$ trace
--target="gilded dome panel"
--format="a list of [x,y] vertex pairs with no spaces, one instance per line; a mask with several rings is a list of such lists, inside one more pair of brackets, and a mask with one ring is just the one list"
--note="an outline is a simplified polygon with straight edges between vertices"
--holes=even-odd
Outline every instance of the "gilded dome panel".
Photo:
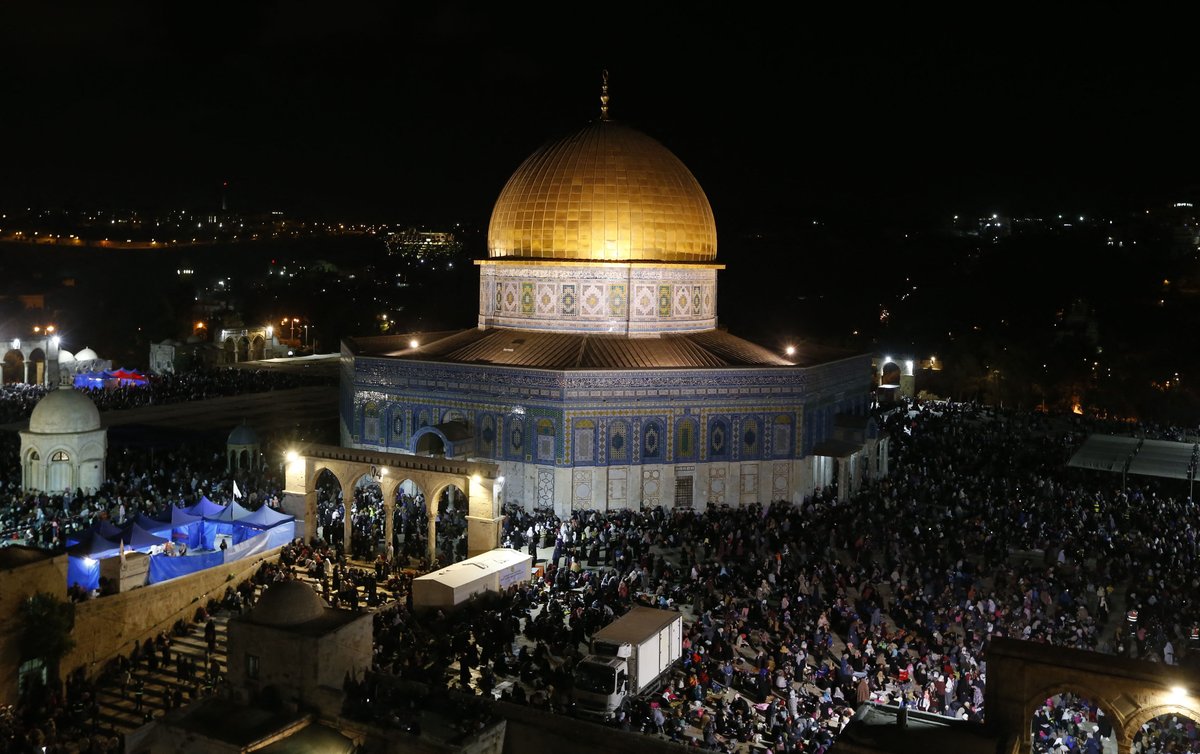
[[573,260],[703,262],[716,259],[716,229],[711,207],[700,185],[682,162],[657,141],[635,130],[610,121],[597,121],[565,138],[542,147],[519,167],[501,192],[492,215],[487,238],[490,258],[569,259]]

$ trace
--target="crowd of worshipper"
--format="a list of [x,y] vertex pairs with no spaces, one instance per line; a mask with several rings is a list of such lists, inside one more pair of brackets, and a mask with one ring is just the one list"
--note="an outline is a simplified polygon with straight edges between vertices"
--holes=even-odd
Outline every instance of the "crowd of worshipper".
[[[107,479],[97,490],[75,490],[53,495],[37,491],[23,492],[17,456],[17,437],[0,434],[0,457],[8,461],[0,466],[0,542],[54,549],[65,548],[72,537],[104,520],[122,527],[140,514],[165,519],[171,506],[188,507],[205,497],[223,504],[235,499],[251,511],[263,505],[279,508],[283,486],[279,466],[267,464],[259,468],[228,471],[223,444],[218,442],[189,444],[155,449],[128,447],[110,449],[107,460]],[[112,586],[103,578],[96,594],[75,585],[68,589],[68,595],[74,602],[112,593]],[[183,552],[179,547],[171,547],[175,555]]]
[[1032,729],[1032,754],[1100,754],[1106,743],[1112,740],[1113,730],[1111,721],[1099,706],[1072,693],[1063,693],[1047,699],[1033,714]]
[[[184,372],[146,375],[146,383],[99,388],[79,389],[92,400],[100,411],[104,411],[200,400],[216,397],[247,394],[315,385],[335,384],[330,377],[291,374],[269,370],[258,370],[223,368],[198,368]],[[0,386],[0,423],[9,423],[27,419],[35,406],[48,390],[45,386],[19,383]]]
[[[389,592],[409,596],[375,614],[375,674],[350,684],[353,699],[397,698],[406,681],[503,698],[561,713],[573,711],[572,673],[594,632],[639,603],[685,613],[684,658],[652,694],[628,699],[609,724],[725,752],[750,743],[780,751],[825,752],[859,704],[877,700],[962,719],[983,720],[988,641],[1000,635],[1178,665],[1200,657],[1200,606],[1188,597],[1198,588],[1197,510],[1181,482],[1107,476],[1065,466],[1091,427],[1083,418],[1000,412],[962,404],[924,404],[879,417],[891,441],[892,473],[841,501],[834,490],[820,490],[801,503],[665,510],[576,511],[568,517],[506,506],[503,543],[522,550],[552,549],[538,578],[506,593],[445,613],[414,615],[399,557],[378,559],[375,570],[344,565],[343,542],[300,546],[286,565],[320,579],[331,602],[358,607],[358,585],[386,584]],[[167,498],[200,490],[217,474],[165,464],[121,478],[126,497],[140,484],[172,485]],[[322,529],[332,539],[341,534],[341,504],[331,496],[321,506]],[[381,508],[364,519],[371,544],[382,530],[382,506],[376,494],[363,497]],[[405,547],[409,531],[401,524],[396,537]],[[105,499],[108,511],[121,492],[113,489]],[[413,541],[424,530],[412,515]],[[416,716],[397,715],[399,726]]]
[[[582,656],[591,633],[637,603],[686,611],[686,651],[680,669],[658,695],[634,700],[610,722],[723,751],[745,742],[767,742],[783,751],[822,752],[861,702],[880,701],[962,719],[983,720],[987,645],[992,637],[1005,636],[1168,663],[1199,655],[1192,635],[1200,615],[1187,595],[1196,591],[1198,512],[1178,483],[1131,479],[1123,491],[1120,478],[1065,467],[1090,427],[1080,418],[987,411],[969,405],[935,404],[889,414],[883,422],[892,439],[893,473],[840,502],[832,490],[821,490],[799,505],[710,506],[707,510],[576,512],[563,521],[552,512],[507,508],[503,544],[532,551],[554,547],[541,578],[489,605],[423,620],[396,606],[377,618],[379,672],[413,680],[436,681],[458,664],[459,686],[487,693],[506,680],[519,682],[503,694],[563,712],[572,708],[570,667]],[[531,651],[508,642],[517,633],[535,646]],[[1129,611],[1109,614],[1117,600]]]
[[397,489],[393,513],[393,542],[386,543],[386,509],[381,488],[377,483],[356,484],[350,513],[352,542],[345,548],[345,506],[341,487],[331,476],[317,482],[317,505],[322,537],[331,543],[347,549],[350,555],[361,560],[369,560],[382,552],[391,559],[431,571],[436,564],[452,563],[466,558],[466,498],[454,487],[442,491],[435,516],[436,549],[434,561],[429,561],[428,540],[429,515],[424,494],[418,490],[410,492],[401,487]]
[[301,541],[294,542],[281,550],[280,563],[290,575],[306,577],[330,606],[357,611],[365,607],[377,607],[401,589],[400,575],[393,572],[393,564],[383,555],[378,555],[366,566],[352,564],[340,547],[318,539],[306,544]]
[[283,484],[278,465],[267,464],[258,469],[228,470],[222,443],[200,443],[155,449],[131,447],[115,448],[108,453],[105,482],[97,489],[86,492],[77,489],[60,494],[22,491],[21,472],[17,458],[17,439],[11,435],[0,435],[0,454],[7,462],[0,466],[0,538],[48,548],[64,547],[69,535],[87,528],[99,520],[107,520],[121,526],[141,513],[153,517],[165,514],[171,505],[185,507],[195,504],[204,496],[222,504],[234,499],[233,484],[237,483],[240,503],[251,510],[265,503],[277,508],[281,499]]
[[1200,751],[1200,735],[1196,721],[1181,715],[1168,713],[1152,719],[1143,724],[1135,735],[1132,750],[1132,754],[1195,754]]

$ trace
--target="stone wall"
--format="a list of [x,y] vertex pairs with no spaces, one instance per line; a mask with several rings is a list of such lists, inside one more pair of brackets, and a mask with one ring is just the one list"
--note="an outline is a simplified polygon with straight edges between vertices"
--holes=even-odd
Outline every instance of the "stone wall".
[[280,547],[259,556],[241,560],[194,574],[127,592],[91,600],[77,605],[73,635],[77,644],[61,664],[64,675],[80,666],[86,667],[89,677],[99,672],[107,661],[119,654],[129,654],[135,640],[140,642],[163,631],[168,631],[179,618],[190,621],[198,607],[207,604],[208,599],[221,599],[227,586],[234,586],[254,574],[263,562],[277,559]]

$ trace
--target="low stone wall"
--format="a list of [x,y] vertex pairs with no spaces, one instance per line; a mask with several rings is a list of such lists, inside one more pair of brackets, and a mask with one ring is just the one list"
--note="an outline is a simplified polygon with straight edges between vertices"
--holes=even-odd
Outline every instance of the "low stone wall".
[[134,641],[142,641],[163,631],[169,631],[177,620],[191,621],[197,608],[211,599],[223,597],[226,587],[235,585],[252,576],[263,562],[277,560],[281,548],[276,548],[261,555],[205,570],[198,573],[126,592],[86,601],[76,606],[73,635],[76,645],[61,663],[63,675],[83,665],[89,678],[99,672],[110,659],[120,654],[130,654]]

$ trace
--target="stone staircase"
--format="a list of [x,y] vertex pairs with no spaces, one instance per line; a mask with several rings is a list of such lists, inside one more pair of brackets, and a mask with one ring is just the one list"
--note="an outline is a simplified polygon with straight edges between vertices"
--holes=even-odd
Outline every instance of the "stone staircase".
[[[159,717],[167,711],[169,702],[176,690],[180,690],[184,706],[199,696],[210,694],[207,680],[206,664],[207,645],[204,638],[204,625],[194,624],[187,635],[173,638],[170,648],[170,663],[165,666],[160,662],[153,672],[144,658],[132,672],[132,680],[126,685],[120,673],[101,681],[96,687],[96,696],[100,711],[100,725],[123,735],[143,725],[148,719]],[[226,628],[230,615],[224,612],[212,617],[216,630],[215,653],[210,657],[218,662],[222,677],[226,670]],[[177,671],[177,659],[188,656],[196,665],[196,673],[181,681]],[[144,684],[140,712],[138,709],[136,687],[139,680]]]
[[[212,693],[206,670],[207,643],[204,639],[204,624],[191,624],[188,635],[173,637],[170,649],[170,661],[165,667],[160,660],[156,670],[151,671],[144,657],[132,674],[132,679],[122,691],[124,679],[120,673],[99,680],[96,687],[96,697],[100,712],[98,722],[101,729],[124,735],[141,726],[150,719],[161,717],[168,709],[168,699],[173,699],[176,689],[181,692],[183,706]],[[233,613],[223,610],[212,617],[216,630],[215,650],[209,660],[216,659],[221,671],[213,686],[224,676],[227,670],[226,641],[228,623]],[[195,673],[189,678],[179,679],[177,661],[180,656],[186,656],[196,664]],[[304,574],[297,574],[299,579],[310,585],[318,595],[322,593],[321,582]],[[139,712],[135,690],[138,679],[143,683],[142,705]],[[359,587],[360,605],[366,606],[366,589]],[[381,588],[380,593],[386,603],[392,596]],[[369,563],[353,563],[356,567],[367,568]]]

